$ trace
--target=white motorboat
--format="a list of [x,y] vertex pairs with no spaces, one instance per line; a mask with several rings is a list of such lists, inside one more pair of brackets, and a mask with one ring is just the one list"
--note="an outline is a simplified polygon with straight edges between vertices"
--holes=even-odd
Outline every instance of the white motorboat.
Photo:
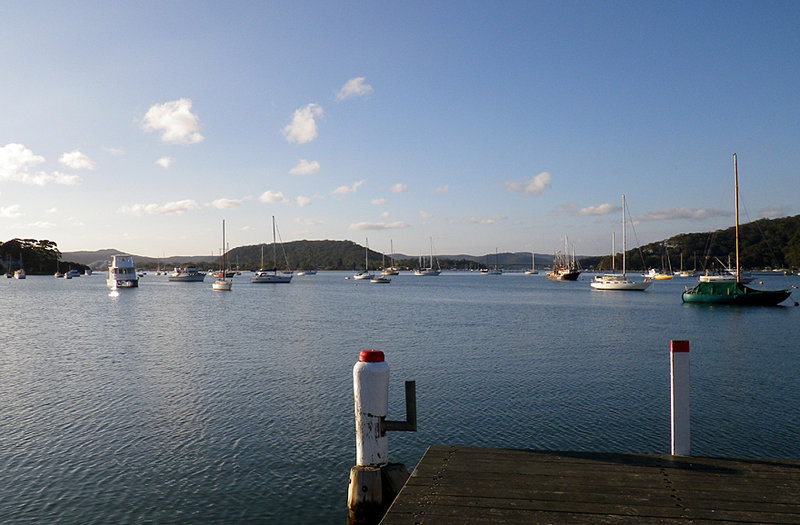
[[168,281],[173,282],[203,282],[207,273],[201,272],[194,266],[184,266],[182,267],[175,267],[172,273],[168,274]]
[[116,290],[126,288],[134,288],[138,287],[138,278],[132,257],[133,256],[120,254],[112,256],[112,260],[108,270],[107,286],[112,290]]
[[[264,266],[264,246],[261,247],[261,267],[250,279],[251,283],[271,283],[275,284],[286,283],[290,283],[293,276],[293,272],[289,270],[278,273],[277,268],[277,243],[275,217],[272,215],[273,244],[273,268],[265,271]],[[284,257],[288,268],[288,261],[284,250]]]
[[[650,280],[638,281],[632,281],[627,279],[626,272],[626,232],[625,209],[625,196],[622,194],[622,215],[623,237],[623,251],[622,274],[613,273],[596,276],[590,285],[593,289],[600,290],[629,291],[644,291],[652,284]],[[612,245],[612,259],[615,250]]]

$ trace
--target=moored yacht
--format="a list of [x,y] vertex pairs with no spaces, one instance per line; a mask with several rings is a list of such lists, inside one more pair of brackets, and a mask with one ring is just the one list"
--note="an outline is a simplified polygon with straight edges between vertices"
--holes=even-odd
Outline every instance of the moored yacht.
[[122,288],[133,288],[138,287],[138,278],[132,257],[133,256],[120,254],[112,256],[111,264],[108,269],[107,285],[110,289],[115,290]]
[[184,266],[182,267],[175,267],[173,272],[167,275],[170,282],[203,282],[205,278],[206,274],[200,271],[194,266]]

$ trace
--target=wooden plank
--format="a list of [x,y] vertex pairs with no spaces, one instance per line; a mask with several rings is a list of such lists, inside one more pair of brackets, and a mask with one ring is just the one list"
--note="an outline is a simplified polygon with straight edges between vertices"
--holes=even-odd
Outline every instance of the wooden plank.
[[800,461],[679,457],[631,454],[533,451],[450,447],[430,447],[381,523],[388,525],[405,523],[445,525],[452,523],[478,523],[490,520],[494,523],[688,523],[800,523]]

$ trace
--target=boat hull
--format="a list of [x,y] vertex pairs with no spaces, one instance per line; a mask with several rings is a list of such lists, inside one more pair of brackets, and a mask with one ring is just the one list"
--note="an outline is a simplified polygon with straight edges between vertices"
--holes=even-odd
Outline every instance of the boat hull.
[[254,275],[250,280],[251,283],[258,283],[256,284],[267,283],[278,284],[282,283],[286,284],[291,282],[292,275],[276,275],[268,274],[266,275]]
[[129,288],[138,288],[138,280],[134,280],[122,279],[118,280],[114,279],[107,279],[107,286],[112,290],[124,289]]
[[787,299],[791,294],[791,290],[759,290],[747,287],[740,283],[718,282],[700,283],[693,288],[683,292],[682,299],[684,303],[726,305],[761,306],[775,306]]
[[228,280],[217,280],[212,283],[212,290],[219,291],[231,291],[232,287],[232,281]]
[[616,276],[608,277],[604,276],[596,279],[589,284],[593,289],[609,291],[645,291],[653,283],[647,280],[643,281],[630,281],[621,276],[617,277]]
[[552,272],[548,272],[546,277],[550,280],[561,281],[576,281],[581,273],[580,271],[556,271]]
[[171,276],[173,275],[168,276],[168,282],[203,282],[205,278],[205,274],[197,274],[195,275],[185,275]]

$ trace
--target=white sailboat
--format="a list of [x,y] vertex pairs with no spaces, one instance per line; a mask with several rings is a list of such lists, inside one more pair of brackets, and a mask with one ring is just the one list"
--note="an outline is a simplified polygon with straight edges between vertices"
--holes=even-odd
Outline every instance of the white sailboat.
[[390,267],[382,269],[381,276],[388,276],[399,275],[399,269],[395,265],[394,256],[393,243],[390,239]]
[[374,274],[370,274],[369,270],[368,251],[369,251],[368,244],[368,239],[366,239],[365,253],[365,263],[364,270],[360,272],[355,273],[353,277],[354,280],[370,280],[374,278]]
[[527,275],[534,275],[538,274],[538,272],[535,268],[535,254],[533,248],[532,250],[532,262],[531,269],[525,271],[524,274]]
[[[430,240],[430,265],[425,268],[420,267],[414,271],[414,276],[437,276],[441,274],[441,270],[438,266],[438,260],[437,263],[437,268],[433,268],[434,264],[432,241],[432,237]],[[422,266],[422,264],[419,265]]]
[[225,248],[226,244],[225,235],[225,220],[222,220],[222,273],[212,284],[212,290],[219,291],[231,291],[232,287],[232,279],[229,280],[225,278],[225,269],[227,268],[226,261],[226,253]]
[[[650,280],[638,281],[632,281],[627,279],[626,272],[626,232],[625,209],[625,197],[623,193],[622,198],[622,215],[623,237],[622,274],[615,273],[596,276],[590,285],[593,289],[600,290],[639,291],[644,291],[652,284]],[[612,257],[614,251],[612,248]]]
[[498,258],[497,247],[496,249],[495,264],[493,269],[487,268],[481,269],[480,274],[483,275],[501,275],[502,271],[499,267],[498,262],[499,256]]
[[[261,255],[261,267],[250,279],[251,283],[290,283],[293,275],[291,271],[278,273],[277,268],[277,251],[276,228],[275,217],[272,215],[273,247],[273,268],[270,270],[264,270],[263,245]],[[285,259],[285,251],[284,256]],[[288,260],[287,265],[288,268]]]

